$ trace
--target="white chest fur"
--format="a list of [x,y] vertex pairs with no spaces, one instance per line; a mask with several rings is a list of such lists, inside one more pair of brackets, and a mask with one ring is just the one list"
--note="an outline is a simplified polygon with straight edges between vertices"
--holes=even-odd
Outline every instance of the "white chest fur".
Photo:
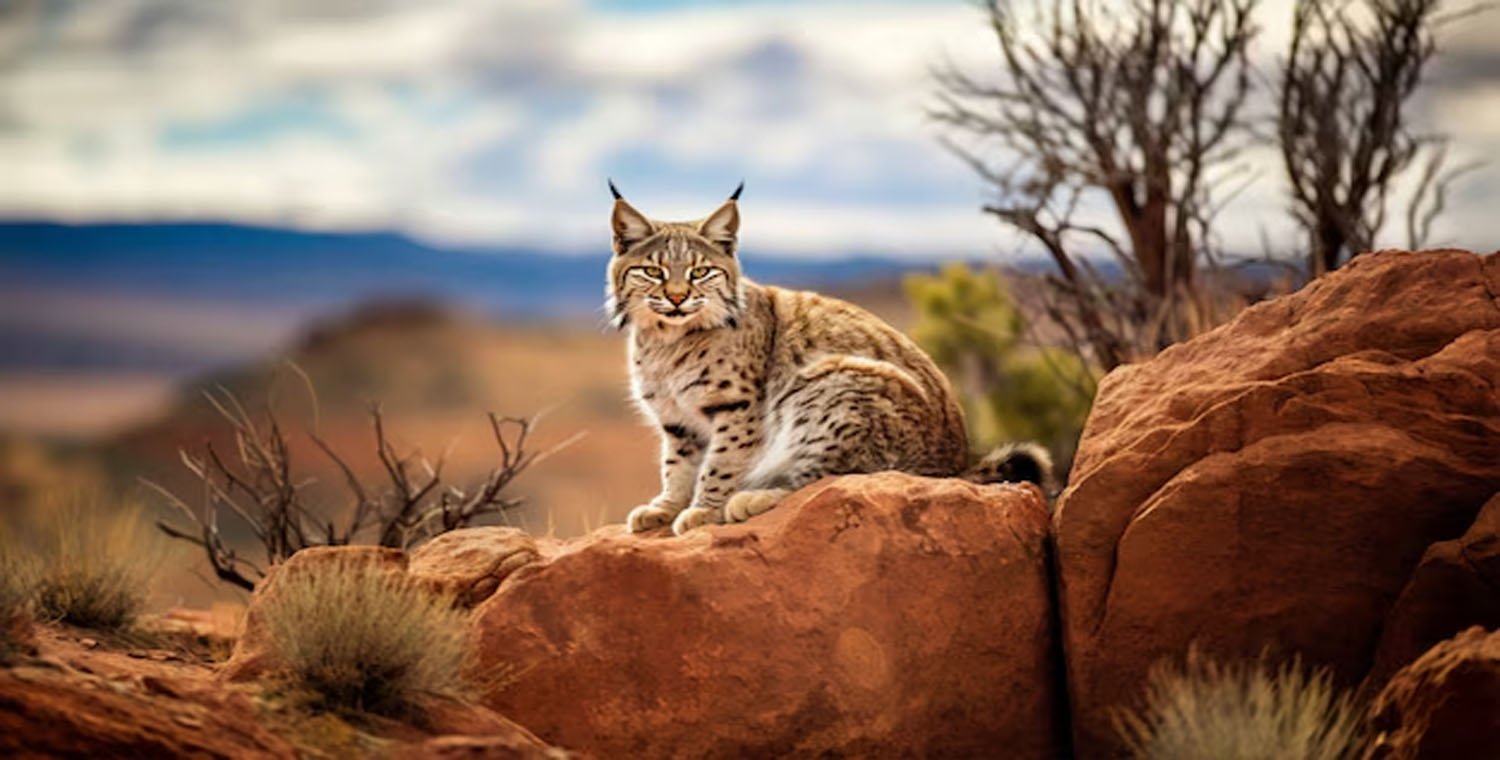
[[682,387],[691,380],[682,376],[698,372],[698,368],[690,367],[679,351],[673,351],[670,345],[642,342],[633,335],[629,345],[628,357],[633,400],[644,415],[659,424],[684,424],[690,416],[692,394],[682,391]]
[[712,428],[723,423],[713,423],[712,412],[715,405],[740,403],[739,408],[746,408],[748,401],[758,395],[747,373],[741,371],[736,349],[727,335],[715,331],[708,333],[632,335],[629,352],[630,379],[634,399],[645,415],[663,426],[680,426],[697,432],[706,441]]

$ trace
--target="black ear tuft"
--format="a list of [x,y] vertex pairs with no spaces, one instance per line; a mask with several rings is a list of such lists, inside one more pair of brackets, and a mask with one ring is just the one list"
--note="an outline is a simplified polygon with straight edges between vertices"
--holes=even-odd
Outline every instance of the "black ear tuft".
[[742,192],[744,188],[744,181],[742,180],[739,185],[731,195],[728,200],[736,201],[739,199]]
[[614,199],[619,200],[623,199],[622,194],[618,190],[611,179],[608,179],[608,185]]

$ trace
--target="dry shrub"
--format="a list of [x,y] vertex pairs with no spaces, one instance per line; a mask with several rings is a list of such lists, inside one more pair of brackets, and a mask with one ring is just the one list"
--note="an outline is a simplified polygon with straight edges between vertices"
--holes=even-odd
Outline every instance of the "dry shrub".
[[94,495],[78,494],[63,498],[56,498],[34,511],[16,543],[17,553],[27,556],[32,566],[32,598],[39,618],[102,631],[121,631],[130,627],[144,608],[152,583],[162,563],[165,547],[138,505],[108,501]]
[[338,565],[316,573],[301,573],[278,579],[276,593],[267,596],[262,607],[273,647],[285,665],[281,675],[292,690],[310,696],[317,707],[335,711],[354,711],[399,718],[417,717],[419,703],[426,697],[464,698],[470,693],[463,674],[469,651],[465,615],[451,606],[451,600],[424,589],[400,576],[359,565]]
[[[581,434],[547,451],[535,452],[526,448],[535,420],[488,414],[491,431],[499,451],[499,460],[482,481],[462,489],[444,480],[446,454],[433,463],[416,451],[402,453],[391,441],[379,405],[370,408],[375,454],[385,474],[385,484],[364,482],[345,457],[310,429],[305,435],[338,469],[351,498],[344,517],[334,518],[327,508],[308,496],[307,487],[318,481],[305,475],[294,459],[294,440],[269,402],[261,415],[251,413],[232,392],[222,387],[204,396],[234,434],[233,454],[206,443],[200,455],[181,450],[182,462],[201,484],[202,501],[197,508],[165,487],[148,480],[141,481],[186,520],[180,523],[157,522],[164,534],[199,546],[219,579],[249,591],[266,575],[265,568],[235,550],[221,533],[220,515],[231,516],[251,531],[264,550],[268,565],[278,563],[307,547],[374,543],[379,546],[408,549],[434,536],[473,525],[520,506],[521,500],[509,494],[508,485],[525,469],[577,439]],[[317,396],[307,375],[294,365],[288,365],[305,383],[313,403],[315,428]]]
[[1360,714],[1350,696],[1334,687],[1328,671],[1305,669],[1297,660],[1274,667],[1264,659],[1252,663],[1224,664],[1214,662],[1196,652],[1190,652],[1184,667],[1161,663],[1150,674],[1143,711],[1122,711],[1116,715],[1116,726],[1132,757],[1156,760],[1254,760],[1295,757],[1304,760],[1334,760],[1358,756],[1364,737]]
[[0,542],[0,665],[7,664],[29,649],[28,634],[30,623],[34,570],[30,561],[18,553],[7,542]]

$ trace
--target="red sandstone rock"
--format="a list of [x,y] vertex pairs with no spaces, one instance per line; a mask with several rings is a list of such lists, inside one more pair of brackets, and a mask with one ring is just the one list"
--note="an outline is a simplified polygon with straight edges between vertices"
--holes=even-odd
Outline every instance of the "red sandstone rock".
[[776,509],[745,524],[710,528],[683,538],[640,537],[614,527],[548,552],[548,558],[519,570],[474,611],[479,650],[487,664],[518,668],[516,681],[489,700],[490,706],[531,729],[548,742],[604,757],[844,755],[1053,757],[1059,752],[1057,690],[1045,543],[1047,511],[1038,491],[1031,486],[986,486],[888,473],[827,480],[803,490]]
[[477,736],[456,735],[435,737],[419,744],[404,747],[391,755],[391,760],[445,760],[451,758],[457,760],[565,760],[576,756],[562,749],[539,747],[527,741],[519,741],[513,736]]
[[1215,658],[1254,657],[1266,646],[1330,668],[1345,683],[1356,682],[1369,670],[1383,618],[1429,544],[1461,535],[1500,483],[1500,256],[1449,252],[1367,254],[1294,294],[1250,308],[1230,323],[1143,363],[1120,368],[1103,380],[1055,519],[1065,637],[1077,749],[1083,757],[1103,756],[1116,747],[1108,711],[1137,697],[1149,667],[1162,656],[1180,656],[1193,641]]
[[422,704],[423,719],[420,728],[407,727],[403,736],[392,737],[402,742],[401,748],[392,753],[392,758],[416,760],[420,758],[458,758],[508,760],[565,760],[576,755],[561,749],[548,746],[524,727],[480,705],[458,701],[433,699]]
[[206,666],[136,657],[82,637],[77,631],[58,632],[43,626],[38,632],[39,658],[28,658],[0,670],[0,757],[20,760],[32,758],[297,758],[296,746],[259,721],[259,710],[247,693],[215,683]]
[[1371,678],[1377,683],[1383,683],[1391,674],[1443,640],[1476,625],[1488,630],[1500,629],[1500,493],[1486,503],[1475,522],[1460,538],[1433,544],[1427,551],[1393,607],[1383,628]]
[[546,745],[520,726],[477,704],[433,697],[423,700],[423,719],[417,725],[369,716],[345,720],[330,714],[315,715],[290,707],[282,697],[264,695],[258,684],[226,684],[215,678],[209,664],[187,649],[183,657],[157,658],[82,636],[79,631],[40,626],[40,656],[22,658],[11,667],[0,667],[0,758],[215,758],[374,757],[414,758],[447,757],[559,760],[571,755]]
[[456,530],[439,535],[412,552],[407,569],[408,575],[442,592],[452,594],[462,606],[471,607],[492,595],[501,582],[517,569],[538,559],[537,545],[533,538],[520,529],[504,527],[480,527]]
[[1500,632],[1488,633],[1477,627],[1439,644],[1394,676],[1372,705],[1372,722],[1377,734],[1368,757],[1395,760],[1444,760],[1500,757]]

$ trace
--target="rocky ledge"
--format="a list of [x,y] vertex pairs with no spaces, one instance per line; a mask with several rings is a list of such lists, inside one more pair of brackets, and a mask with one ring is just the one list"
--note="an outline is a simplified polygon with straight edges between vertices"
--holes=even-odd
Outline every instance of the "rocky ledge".
[[[602,757],[819,755],[824,752],[932,756],[973,755],[1004,746],[1014,758],[1055,757],[1062,731],[1046,544],[1048,513],[1040,492],[1032,486],[990,486],[887,473],[829,479],[805,489],[765,516],[746,524],[704,530],[686,537],[632,536],[615,526],[571,542],[538,541],[509,528],[463,530],[418,549],[408,561],[398,552],[356,548],[303,552],[281,567],[256,595],[275,595],[278,575],[315,571],[330,562],[369,562],[441,589],[494,586],[493,594],[473,607],[471,618],[481,669],[504,668],[515,674],[504,688],[486,697],[487,706],[525,726],[547,742]],[[275,663],[257,629],[252,606],[249,628],[227,672],[234,678],[252,677]]]

